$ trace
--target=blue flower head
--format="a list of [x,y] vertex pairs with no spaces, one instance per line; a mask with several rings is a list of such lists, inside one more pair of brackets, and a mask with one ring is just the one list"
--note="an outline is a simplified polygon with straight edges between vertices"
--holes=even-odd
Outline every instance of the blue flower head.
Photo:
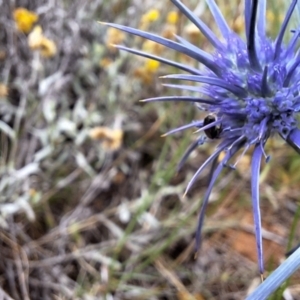
[[[182,74],[163,76],[165,78],[197,82],[200,86],[176,85],[171,85],[176,88],[184,89],[199,93],[199,97],[175,96],[170,96],[147,99],[143,101],[183,101],[195,103],[198,108],[213,113],[204,119],[170,131],[170,133],[196,126],[203,134],[189,148],[179,164],[180,167],[193,150],[210,138],[216,139],[220,141],[215,151],[200,167],[192,178],[187,187],[186,193],[200,174],[209,164],[215,166],[203,200],[196,233],[196,250],[200,248],[202,226],[205,212],[212,189],[220,173],[224,167],[229,166],[228,161],[242,148],[242,156],[250,147],[254,148],[252,156],[251,171],[252,199],[259,269],[262,275],[264,271],[263,258],[261,220],[259,204],[259,180],[260,164],[263,157],[268,161],[269,157],[265,154],[264,147],[269,137],[277,133],[300,154],[300,133],[296,116],[300,108],[300,52],[297,48],[300,29],[292,30],[292,38],[286,46],[282,43],[291,17],[297,5],[297,0],[293,0],[290,5],[275,41],[270,40],[266,35],[266,25],[265,21],[266,7],[266,0],[245,0],[245,20],[246,42],[233,32],[226,22],[214,0],[206,0],[208,6],[222,35],[222,40],[218,39],[208,26],[199,19],[179,0],[170,0],[189,20],[195,24],[215,49],[213,53],[208,53],[197,47],[181,37],[177,36],[175,41],[150,33],[120,25],[112,24],[107,25],[158,43],[190,57],[201,63],[204,67],[199,69],[140,51],[121,46],[116,46],[120,49],[170,65],[186,72]],[[218,163],[220,153],[225,152],[224,158]]]

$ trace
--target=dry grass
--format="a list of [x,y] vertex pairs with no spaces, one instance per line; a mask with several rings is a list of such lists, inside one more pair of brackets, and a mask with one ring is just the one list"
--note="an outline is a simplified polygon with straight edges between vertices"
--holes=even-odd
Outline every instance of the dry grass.
[[[249,177],[249,156],[241,161],[236,172],[226,171],[214,189],[203,234],[204,240],[201,254],[194,260],[194,236],[201,199],[206,187],[206,173],[186,197],[182,197],[189,179],[214,146],[213,143],[196,151],[182,170],[175,175],[176,164],[186,148],[195,137],[192,131],[163,139],[159,136],[171,128],[200,117],[193,107],[180,104],[142,104],[137,100],[162,94],[172,94],[172,90],[161,87],[157,78],[161,75],[174,72],[171,68],[154,65],[110,47],[111,43],[123,43],[160,52],[166,56],[190,63],[186,58],[146,44],[142,40],[107,31],[97,20],[111,21],[136,27],[146,26],[150,30],[165,34],[175,31],[186,35],[205,48],[208,44],[190,28],[182,15],[173,27],[167,21],[168,13],[172,8],[169,2],[146,1],[142,6],[139,1],[103,0],[84,1],[32,0],[0,1],[0,116],[1,146],[0,169],[0,299],[181,299],[243,299],[249,289],[259,283],[252,223]],[[266,266],[270,271],[278,265],[287,248],[299,241],[298,219],[299,179],[299,156],[276,140],[267,147],[273,158],[264,169],[261,182],[262,204]],[[52,57],[43,57],[41,50],[32,50],[28,45],[28,34],[17,31],[12,12],[18,7],[24,7],[38,14],[44,37],[55,43],[56,51]],[[224,1],[224,10],[236,31],[241,31],[239,18],[243,7],[230,1]],[[161,11],[158,20],[146,24],[140,21],[152,7]],[[290,282],[289,292],[299,299],[299,276]],[[211,24],[211,17],[203,11],[203,18]],[[190,0],[189,6],[194,9],[199,2]],[[275,14],[273,19],[274,25],[281,18]],[[295,234],[290,234],[292,223]],[[200,3],[197,9],[202,12]]]

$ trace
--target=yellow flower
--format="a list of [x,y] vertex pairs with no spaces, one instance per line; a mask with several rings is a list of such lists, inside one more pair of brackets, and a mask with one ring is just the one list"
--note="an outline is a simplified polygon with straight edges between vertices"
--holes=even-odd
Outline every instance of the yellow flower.
[[0,83],[0,98],[5,97],[8,95],[8,89],[6,85],[2,83]]
[[163,30],[161,34],[162,36],[168,39],[174,39],[174,35],[177,33],[177,29],[176,25],[172,24],[165,24],[165,27],[164,25]]
[[167,18],[167,23],[172,24],[176,24],[178,21],[178,12],[174,11],[172,11],[168,13]]
[[152,41],[148,40],[145,40],[142,46],[142,50],[146,52],[149,52],[157,55],[161,54],[164,49],[164,46],[160,44],[158,44]]
[[202,37],[202,35],[198,28],[197,28],[195,24],[190,24],[186,26],[185,26],[184,30],[188,37],[191,42],[197,44]]
[[44,37],[41,26],[35,26],[31,33],[29,34],[28,39],[28,44],[31,49],[40,51],[40,52],[43,57],[52,57],[56,54],[57,50],[55,43],[51,40],[45,37]]
[[148,59],[145,63],[145,69],[150,72],[153,73],[155,73],[159,67],[160,66],[160,62],[156,61],[157,60]]
[[25,33],[29,33],[31,31],[33,24],[37,22],[38,20],[38,15],[24,8],[18,8],[14,10],[13,15],[14,19],[16,23],[17,29],[21,32]]
[[152,84],[153,80],[155,77],[154,75],[157,71],[160,66],[160,62],[151,59],[147,59],[144,64],[140,67],[133,70],[133,75],[139,80],[145,84],[148,85]]
[[40,52],[42,56],[48,58],[52,57],[56,54],[57,50],[56,45],[53,41],[44,37],[41,42],[40,48]]
[[152,84],[153,80],[153,73],[150,72],[146,70],[145,66],[134,69],[133,74],[137,79],[147,85],[148,85]]
[[102,59],[101,59],[99,63],[99,65],[100,67],[105,69],[109,67],[113,62],[110,58],[106,58],[106,57]]
[[275,19],[275,15],[274,14],[271,10],[267,10],[266,15],[266,17],[269,23],[273,23]]
[[146,13],[143,16],[142,14],[141,23],[150,23],[154,22],[159,18],[160,14],[158,10],[156,9],[152,9],[150,10]]
[[119,30],[114,28],[110,28],[107,30],[106,43],[107,47],[113,52],[116,52],[116,48],[112,45],[118,44],[120,44],[123,42],[125,38],[125,34]]
[[38,50],[40,48],[41,42],[43,38],[43,35],[41,26],[35,26],[31,33],[29,34],[28,39],[28,43],[29,47],[33,50]]
[[232,29],[236,32],[240,34],[244,29],[244,17],[241,15],[239,15],[234,21],[232,27]]
[[147,30],[148,29],[150,24],[154,22],[159,18],[160,14],[158,10],[156,9],[152,9],[146,13],[141,17],[139,29],[143,30]]
[[108,127],[104,127],[100,126],[99,127],[95,127],[90,130],[89,134],[90,138],[94,140],[98,140],[102,141],[102,145],[104,149],[112,151],[114,150],[118,150],[122,145],[123,135],[123,131],[120,129],[112,129]]

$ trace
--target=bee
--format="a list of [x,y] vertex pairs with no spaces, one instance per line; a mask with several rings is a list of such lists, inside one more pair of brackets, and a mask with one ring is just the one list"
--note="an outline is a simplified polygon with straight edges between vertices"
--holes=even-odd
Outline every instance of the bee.
[[[219,138],[222,131],[222,124],[218,124],[208,129],[204,130],[204,132],[208,138],[212,139],[216,139]],[[217,120],[217,116],[213,114],[208,114],[204,119],[203,126],[205,126],[214,122]]]

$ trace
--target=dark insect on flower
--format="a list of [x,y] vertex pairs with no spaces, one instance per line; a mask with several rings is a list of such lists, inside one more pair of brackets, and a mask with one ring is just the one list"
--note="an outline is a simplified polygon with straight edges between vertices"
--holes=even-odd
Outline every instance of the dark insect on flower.
[[[222,129],[222,124],[218,124],[220,125],[216,125],[208,129],[204,130],[204,132],[208,138],[212,139],[216,139],[221,137],[220,136]],[[217,117],[213,114],[210,114],[205,117],[203,122],[203,126],[205,126],[217,121]]]
[[[228,162],[239,150],[243,148],[242,157],[250,147],[254,148],[252,156],[251,171],[252,201],[259,269],[262,275],[264,270],[263,259],[261,219],[259,204],[259,177],[261,160],[264,155],[267,162],[270,158],[265,154],[264,147],[270,136],[278,134],[300,154],[300,133],[296,117],[300,109],[300,50],[298,49],[300,28],[291,30],[291,40],[284,46],[283,39],[292,15],[297,5],[297,0],[292,0],[275,41],[271,41],[266,35],[266,0],[245,0],[245,24],[246,42],[241,38],[229,27],[214,0],[206,0],[208,6],[222,35],[221,41],[202,20],[198,18],[179,0],[170,1],[199,29],[215,49],[213,53],[209,54],[181,37],[176,36],[177,41],[170,40],[151,33],[120,25],[112,24],[107,25],[152,41],[184,54],[197,61],[204,67],[198,69],[187,65],[123,46],[116,46],[117,48],[170,65],[188,73],[164,76],[164,78],[196,82],[199,86],[181,85],[168,85],[175,88],[198,93],[199,97],[177,96],[152,98],[144,100],[145,102],[160,101],[179,101],[195,103],[200,109],[219,115],[217,120],[211,122],[200,120],[173,130],[167,134],[194,127],[213,136],[213,132],[220,136],[220,142],[215,151],[199,168],[187,186],[186,192],[190,189],[196,179],[209,164],[216,165],[214,169],[203,200],[196,232],[196,250],[200,248],[201,238],[201,229],[203,224],[205,212],[212,189],[219,175]],[[188,149],[179,164],[179,168],[195,148],[205,142],[207,136],[200,136]],[[221,151],[225,153],[224,157],[218,162]],[[222,125],[222,131],[218,133],[217,127]]]

